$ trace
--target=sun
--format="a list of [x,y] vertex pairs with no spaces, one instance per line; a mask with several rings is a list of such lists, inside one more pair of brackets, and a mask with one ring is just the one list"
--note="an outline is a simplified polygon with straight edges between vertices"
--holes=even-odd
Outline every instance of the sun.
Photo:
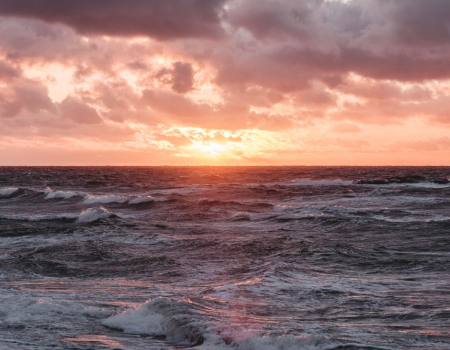
[[190,147],[199,151],[205,155],[215,158],[221,155],[221,154],[227,150],[227,146],[225,145],[221,145],[214,142],[208,141],[204,141],[200,142],[196,142]]

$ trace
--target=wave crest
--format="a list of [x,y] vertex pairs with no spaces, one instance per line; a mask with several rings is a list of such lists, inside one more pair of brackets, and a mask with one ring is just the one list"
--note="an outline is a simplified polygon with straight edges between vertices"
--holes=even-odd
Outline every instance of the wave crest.
[[179,346],[192,346],[201,345],[205,339],[203,334],[208,331],[208,327],[199,320],[199,313],[191,308],[188,303],[174,301],[170,299],[162,298],[157,298],[143,304],[137,309],[131,309],[127,310],[121,314],[105,319],[102,324],[109,327],[122,330],[127,333],[138,334],[142,334],[154,336],[165,336],[167,340]]
[[90,208],[82,212],[78,217],[76,221],[80,223],[90,223],[96,221],[100,219],[107,218],[115,216],[116,215],[104,208],[100,207],[101,208]]
[[46,195],[45,199],[55,199],[59,198],[68,199],[78,195],[78,193],[70,191],[55,191],[51,190],[48,186],[44,192]]
[[19,188],[8,187],[6,188],[0,188],[0,196],[4,197],[9,196],[19,191]]

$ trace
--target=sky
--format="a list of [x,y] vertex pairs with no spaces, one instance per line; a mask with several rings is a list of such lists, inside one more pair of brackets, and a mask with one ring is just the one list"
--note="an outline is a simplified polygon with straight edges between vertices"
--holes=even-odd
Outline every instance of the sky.
[[450,0],[76,0],[0,0],[0,165],[450,165]]

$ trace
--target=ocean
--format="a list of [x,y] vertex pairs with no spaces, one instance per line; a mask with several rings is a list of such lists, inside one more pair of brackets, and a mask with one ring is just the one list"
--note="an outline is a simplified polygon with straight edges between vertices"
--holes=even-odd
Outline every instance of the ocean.
[[0,167],[0,349],[26,350],[61,349],[180,349],[219,350],[450,349],[450,167]]

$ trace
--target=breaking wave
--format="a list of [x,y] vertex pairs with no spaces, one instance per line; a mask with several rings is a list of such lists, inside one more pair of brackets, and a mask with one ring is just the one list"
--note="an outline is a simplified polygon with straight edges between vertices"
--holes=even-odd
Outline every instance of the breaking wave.
[[88,223],[96,221],[100,219],[102,219],[116,216],[116,215],[106,209],[101,207],[102,208],[91,208],[84,211],[78,216],[77,221],[77,222],[82,223]]
[[199,312],[190,308],[189,304],[184,302],[177,302],[170,299],[162,298],[158,298],[141,305],[137,310],[131,309],[127,310],[121,314],[111,317],[103,321],[102,324],[109,327],[122,330],[127,333],[148,335],[155,336],[165,336],[167,340],[179,346],[190,346],[201,345],[205,340],[204,334],[211,331],[209,327],[201,321]]
[[19,191],[19,188],[8,187],[6,188],[0,188],[0,196],[9,196]]
[[70,191],[53,191],[48,186],[44,192],[46,195],[45,199],[54,199],[58,198],[67,199],[80,195],[76,192]]
[[[213,349],[224,350],[232,348],[239,350],[296,350],[301,349],[308,350],[345,349],[347,345],[330,341],[327,337],[314,335],[306,336],[299,336],[289,335],[279,336],[273,335],[263,336],[250,332],[245,332],[239,327],[234,329],[225,327],[215,322],[208,323],[204,314],[193,308],[193,304],[185,302],[180,302],[165,298],[157,298],[142,304],[139,308],[126,310],[122,313],[103,320],[102,324],[108,327],[120,330],[126,333],[163,337],[168,341],[176,346],[191,347],[195,346],[203,350]],[[365,347],[352,344],[356,348],[361,349]]]
[[138,204],[147,202],[166,201],[168,200],[164,198],[160,198],[149,196],[143,196],[137,195],[125,196],[109,195],[95,196],[91,195],[87,195],[82,203],[84,204],[103,203],[101,204],[117,203],[121,204],[125,203],[132,204]]

